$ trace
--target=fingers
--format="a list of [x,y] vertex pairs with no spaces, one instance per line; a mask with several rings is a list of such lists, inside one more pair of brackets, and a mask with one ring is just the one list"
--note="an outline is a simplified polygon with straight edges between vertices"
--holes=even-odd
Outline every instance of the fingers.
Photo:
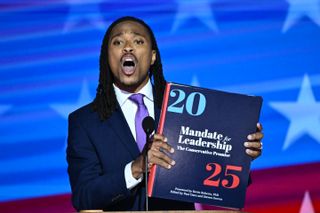
[[257,123],[257,131],[261,132],[263,129],[262,124],[261,123]]
[[263,146],[262,142],[258,141],[256,143],[256,141],[254,142],[245,142],[244,145],[246,148],[246,150],[245,150],[248,155],[254,159],[260,156],[262,151]]
[[150,163],[159,165],[165,168],[170,169],[175,165],[175,161],[170,158],[164,153],[160,151],[156,151],[150,150],[148,153],[148,159]]
[[167,138],[162,135],[156,134],[153,136],[153,140],[151,145],[148,151],[148,160],[149,164],[148,167],[150,167],[154,164],[161,166],[167,169],[170,169],[175,165],[175,161],[170,158],[167,154],[168,153],[174,153],[174,149],[167,143]]
[[262,140],[262,139],[264,136],[265,135],[261,132],[257,132],[252,134],[251,134],[247,136],[247,139],[251,141],[258,141]]
[[246,148],[251,149],[262,149],[262,144],[259,140],[258,142],[245,142],[244,145]]
[[152,143],[150,147],[151,150],[159,151],[163,151],[171,153],[175,152],[174,151],[174,150],[167,142],[167,138],[164,136],[159,134],[155,134],[153,137],[153,139]]
[[261,123],[257,123],[257,128],[256,132],[248,135],[247,138],[250,141],[261,141],[264,136],[263,131],[262,133],[263,128]]
[[167,142],[167,138],[163,135],[159,134],[154,134],[153,137],[154,140],[163,141],[163,142]]
[[261,155],[261,150],[258,150],[246,149],[246,153],[251,157],[254,159]]
[[246,151],[247,154],[254,159],[260,156],[262,152],[262,144],[261,140],[263,139],[264,135],[262,132],[263,128],[261,123],[257,123],[257,131],[254,133],[247,136],[248,141],[244,143],[244,146],[247,148]]

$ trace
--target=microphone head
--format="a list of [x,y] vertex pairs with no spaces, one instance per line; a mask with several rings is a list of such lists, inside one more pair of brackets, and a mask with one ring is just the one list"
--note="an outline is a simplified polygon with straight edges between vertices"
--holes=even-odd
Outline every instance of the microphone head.
[[148,116],[144,118],[142,122],[142,126],[146,134],[149,135],[155,130],[155,123],[154,119],[150,116]]

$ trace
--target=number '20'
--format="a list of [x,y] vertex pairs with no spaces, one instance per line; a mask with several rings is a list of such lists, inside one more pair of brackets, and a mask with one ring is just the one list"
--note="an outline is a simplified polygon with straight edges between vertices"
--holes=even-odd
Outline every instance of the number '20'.
[[[168,105],[168,110],[169,112],[180,113],[180,114],[183,113],[184,107],[185,106],[187,113],[193,116],[197,116],[201,115],[204,111],[206,106],[206,100],[205,96],[201,93],[197,92],[193,92],[188,95],[187,98],[186,97],[186,95],[184,91],[179,89],[172,89],[170,92],[170,96],[173,97],[177,97],[176,101],[169,106]],[[196,95],[197,96],[199,97],[198,102],[198,106],[196,112],[193,112],[193,108]],[[181,106],[177,106],[182,102],[183,103]],[[185,100],[185,104],[184,103]]]

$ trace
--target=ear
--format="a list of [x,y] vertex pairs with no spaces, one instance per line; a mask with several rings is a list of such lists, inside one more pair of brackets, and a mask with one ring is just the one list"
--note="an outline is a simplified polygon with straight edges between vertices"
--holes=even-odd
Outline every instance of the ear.
[[152,56],[151,61],[151,65],[153,65],[156,59],[156,51],[154,50],[152,50]]

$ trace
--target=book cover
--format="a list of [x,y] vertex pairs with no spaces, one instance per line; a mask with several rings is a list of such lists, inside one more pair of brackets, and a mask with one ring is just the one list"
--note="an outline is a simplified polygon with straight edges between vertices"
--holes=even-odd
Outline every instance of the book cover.
[[149,174],[148,191],[148,196],[169,199],[213,205],[232,208],[243,208],[245,199],[246,190],[248,183],[251,159],[245,152],[245,148],[243,144],[247,139],[247,135],[255,132],[260,113],[262,102],[262,98],[257,96],[252,96],[207,89],[173,83],[167,83],[157,132],[164,135],[168,138],[168,142],[175,150],[174,154],[166,153],[177,163],[170,170],[154,165]]

